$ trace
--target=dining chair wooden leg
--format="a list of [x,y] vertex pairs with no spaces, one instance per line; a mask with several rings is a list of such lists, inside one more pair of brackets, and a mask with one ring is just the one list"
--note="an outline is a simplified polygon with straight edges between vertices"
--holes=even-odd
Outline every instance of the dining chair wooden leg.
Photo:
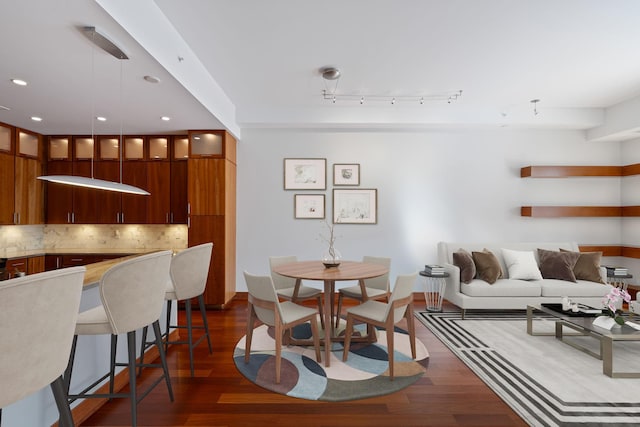
[[276,344],[275,353],[275,360],[276,368],[275,366],[276,376],[276,383],[278,384],[280,383],[281,363],[281,356],[283,333],[282,325],[276,314],[275,335],[276,341],[275,346]]
[[245,364],[249,363],[250,357],[250,353],[253,331],[253,326],[255,321],[256,315],[253,305],[249,302],[248,313],[249,318],[247,324],[247,330],[245,342]]
[[393,317],[389,315],[389,321],[388,319],[385,326],[386,332],[387,344],[388,360],[389,364],[390,380],[394,380],[394,330]]
[[343,361],[347,361],[348,360],[348,356],[351,338],[351,337],[353,333],[353,317],[348,314],[347,317],[345,332],[345,338],[343,346],[344,346],[343,355]]
[[413,309],[411,304],[409,304],[405,313],[405,316],[407,320],[407,327],[409,335],[410,343],[411,350],[413,359],[416,359],[416,354],[415,331],[415,325],[414,320]]
[[338,296],[338,300],[337,307],[335,317],[335,328],[338,328],[340,319],[340,315],[342,307],[343,297],[343,296],[340,292]]
[[318,328],[317,321],[315,317],[311,317],[313,318],[310,318],[310,322],[312,333],[316,355],[316,360],[319,364],[320,363],[322,362],[321,357],[320,347],[319,334]]
[[322,296],[318,294],[317,299],[318,309],[320,316],[321,326],[324,330],[325,325],[324,322],[323,306],[322,301]]

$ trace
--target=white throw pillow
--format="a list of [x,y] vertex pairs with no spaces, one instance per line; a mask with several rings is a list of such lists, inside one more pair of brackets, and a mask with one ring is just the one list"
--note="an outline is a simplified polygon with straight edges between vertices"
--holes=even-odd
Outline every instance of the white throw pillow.
[[502,248],[503,257],[508,270],[509,278],[513,279],[530,280],[542,280],[543,278],[538,266],[533,251],[516,251]]

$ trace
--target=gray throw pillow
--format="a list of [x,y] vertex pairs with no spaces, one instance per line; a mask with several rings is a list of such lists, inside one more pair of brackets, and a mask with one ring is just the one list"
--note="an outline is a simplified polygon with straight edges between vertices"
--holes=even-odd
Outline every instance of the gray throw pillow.
[[573,269],[579,257],[579,253],[575,252],[569,252],[551,251],[538,248],[539,265],[540,271],[544,279],[556,279],[574,282],[577,282]]
[[476,274],[476,267],[473,259],[471,254],[467,251],[461,248],[457,252],[452,253],[453,259],[453,264],[460,268],[460,281],[467,284],[471,282],[475,278]]
[[503,273],[499,262],[496,256],[491,252],[485,248],[482,252],[472,252],[472,257],[475,264],[477,277],[493,285],[499,278],[503,277]]

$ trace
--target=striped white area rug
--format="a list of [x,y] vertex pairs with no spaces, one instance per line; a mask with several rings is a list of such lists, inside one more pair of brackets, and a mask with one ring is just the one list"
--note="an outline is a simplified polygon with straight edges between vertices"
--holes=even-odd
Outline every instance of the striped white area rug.
[[[640,426],[640,379],[611,378],[602,374],[602,361],[588,355],[550,336],[531,336],[526,333],[526,315],[524,311],[498,313],[468,313],[463,321],[458,313],[416,313],[417,317],[447,346],[531,426]],[[631,371],[640,372],[640,343],[614,343],[614,371]],[[534,321],[534,332],[554,332],[554,318],[543,316]],[[599,341],[589,337],[571,337],[584,345],[590,346],[593,351],[598,351]]]

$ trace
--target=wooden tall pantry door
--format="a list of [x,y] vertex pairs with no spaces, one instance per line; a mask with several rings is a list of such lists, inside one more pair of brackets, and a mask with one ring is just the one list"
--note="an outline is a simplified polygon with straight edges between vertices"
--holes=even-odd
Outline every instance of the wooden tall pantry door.
[[227,131],[190,131],[189,136],[189,155],[187,171],[188,179],[188,243],[190,247],[207,242],[213,242],[213,251],[208,280],[204,296],[206,305],[215,308],[222,308],[235,296],[236,280],[236,141]]

